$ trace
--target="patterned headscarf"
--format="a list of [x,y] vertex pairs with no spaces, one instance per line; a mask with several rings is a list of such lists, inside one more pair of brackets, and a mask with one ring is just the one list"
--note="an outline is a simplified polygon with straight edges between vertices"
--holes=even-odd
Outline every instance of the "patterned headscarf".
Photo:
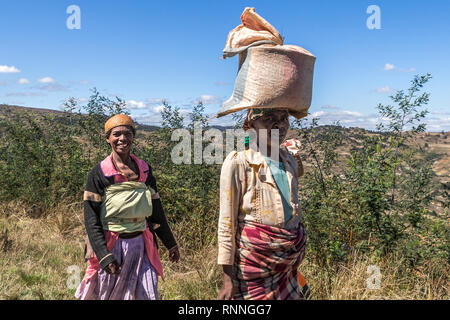
[[249,123],[249,122],[257,119],[263,116],[263,115],[268,114],[276,110],[284,110],[288,111],[287,109],[263,108],[249,108],[248,111],[246,118],[244,122],[243,127],[244,131],[246,131],[250,128]]
[[253,108],[249,108],[247,114],[246,119],[244,122],[243,127],[244,131],[246,131],[250,128],[249,123],[250,121],[255,120],[263,116],[264,115],[269,113],[273,111],[275,109],[269,109]]

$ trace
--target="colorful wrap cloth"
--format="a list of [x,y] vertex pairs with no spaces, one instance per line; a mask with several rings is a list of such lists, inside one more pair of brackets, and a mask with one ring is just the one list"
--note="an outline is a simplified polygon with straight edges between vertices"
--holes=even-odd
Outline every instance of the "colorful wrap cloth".
[[[153,236],[147,226],[142,235],[144,240],[145,251],[150,262],[153,267],[159,276],[164,280],[163,274],[163,270],[156,245],[154,241]],[[88,260],[88,267],[85,273],[84,277],[83,282],[89,282],[92,278],[98,271],[100,266],[97,258],[94,253],[94,257]],[[115,244],[119,237],[119,234],[114,232],[109,231],[105,231],[105,237],[107,244],[108,251],[112,251]]]
[[157,290],[158,282],[158,274],[150,262],[145,251],[145,245],[143,235],[132,238],[118,238],[111,252],[114,256],[121,268],[120,274],[110,274],[100,268],[89,281],[83,280],[78,287],[75,294],[76,298],[82,300],[158,300],[158,294]]
[[237,236],[237,245],[236,256],[233,268],[235,275],[234,279],[235,293],[232,299],[267,300],[298,300],[304,298],[303,289],[304,280],[297,270],[305,255],[306,239],[305,227],[300,223],[297,229],[291,230],[250,222],[246,222],[239,225],[240,230]]

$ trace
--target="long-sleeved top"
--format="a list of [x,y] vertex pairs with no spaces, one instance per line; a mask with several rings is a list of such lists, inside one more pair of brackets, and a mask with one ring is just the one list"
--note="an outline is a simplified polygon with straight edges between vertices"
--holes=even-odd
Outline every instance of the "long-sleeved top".
[[[84,195],[84,220],[89,242],[97,258],[100,263],[100,267],[104,268],[116,259],[107,249],[101,218],[100,211],[106,188],[112,184],[124,182],[128,181],[127,177],[116,170],[112,161],[112,155],[110,155],[101,162],[92,168],[88,175]],[[152,214],[146,219],[150,230],[160,238],[165,247],[169,249],[177,245],[175,239],[167,222],[159,195],[156,180],[152,173],[152,168],[144,161],[139,159],[133,155],[131,155],[132,160],[135,161],[139,169],[139,182],[143,182],[157,193],[152,196]]]
[[226,158],[222,166],[220,181],[220,211],[218,227],[218,264],[225,265],[233,265],[236,248],[236,233],[238,229],[238,224],[247,221],[252,221],[262,224],[289,229],[295,228],[300,224],[302,214],[298,198],[298,178],[302,173],[301,161],[281,148],[279,154],[286,172],[290,193],[290,205],[292,209],[292,215],[286,222],[282,198],[267,162],[261,153],[250,148],[240,152],[233,151]]

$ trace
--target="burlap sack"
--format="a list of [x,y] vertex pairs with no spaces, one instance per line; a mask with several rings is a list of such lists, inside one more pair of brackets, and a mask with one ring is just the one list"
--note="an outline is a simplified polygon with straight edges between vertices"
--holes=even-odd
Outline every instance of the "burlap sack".
[[254,8],[246,8],[241,17],[242,24],[230,32],[224,51],[224,58],[230,57],[239,54],[239,69],[235,84],[234,91],[231,97],[225,101],[217,115],[219,117],[247,108],[287,108],[292,116],[299,118],[307,116],[311,101],[313,75],[315,56],[301,47],[292,45],[284,45],[281,36],[268,22],[254,12]]

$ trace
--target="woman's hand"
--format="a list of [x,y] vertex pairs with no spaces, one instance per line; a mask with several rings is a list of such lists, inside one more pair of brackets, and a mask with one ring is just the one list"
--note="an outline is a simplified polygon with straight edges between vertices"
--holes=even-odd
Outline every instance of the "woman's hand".
[[169,251],[169,260],[172,262],[178,262],[180,257],[180,252],[179,254],[178,246],[173,246]]
[[232,270],[232,266],[230,265],[223,265],[223,269],[224,273],[223,278],[223,284],[221,289],[218,295],[217,300],[231,300],[235,292],[233,285],[231,276]]
[[293,138],[293,139],[286,140],[282,145],[281,143],[281,147],[285,148],[296,160],[298,164],[298,177],[302,176],[304,173],[303,165],[301,159],[300,153],[301,143],[299,140]]
[[119,275],[121,270],[121,266],[119,265],[117,261],[115,261],[111,263],[104,269],[107,273],[111,274],[118,275]]
[[292,139],[287,140],[280,145],[283,147],[290,153],[294,156],[297,156],[301,147],[301,142],[298,140],[294,138]]

